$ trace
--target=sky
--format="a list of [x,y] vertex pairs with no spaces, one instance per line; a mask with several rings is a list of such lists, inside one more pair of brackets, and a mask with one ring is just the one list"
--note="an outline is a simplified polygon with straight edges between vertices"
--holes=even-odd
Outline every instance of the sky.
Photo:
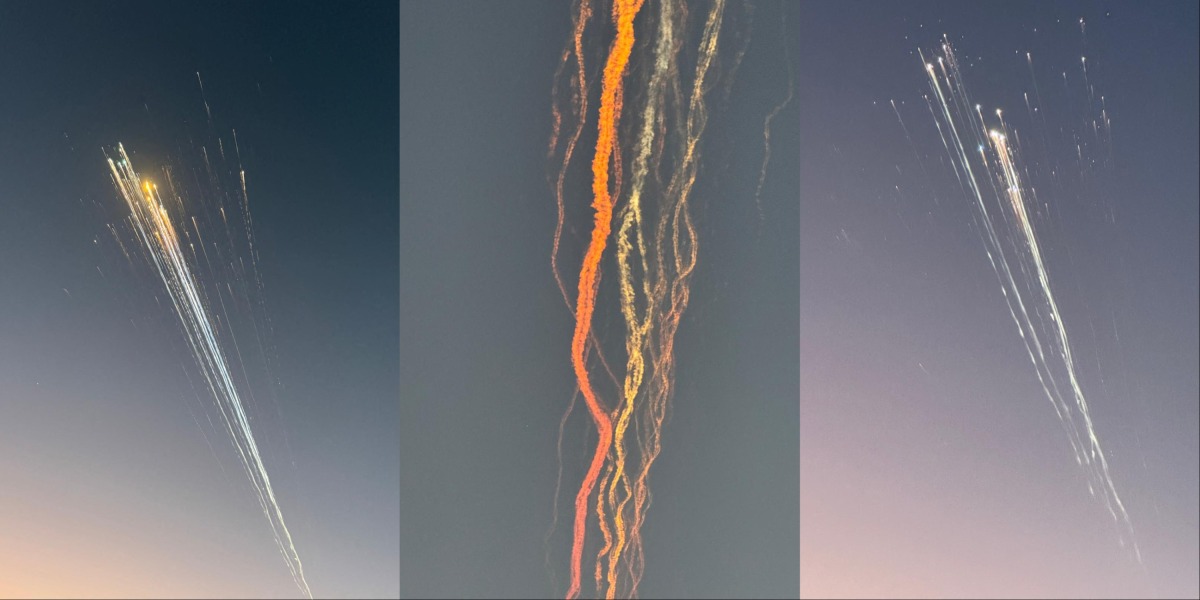
[[[559,522],[548,544],[544,540],[553,522],[559,422],[571,401],[575,383],[569,355],[574,322],[554,281],[549,261],[557,209],[547,178],[546,144],[551,130],[551,93],[557,59],[571,32],[569,3],[401,3],[401,238],[401,593],[403,597],[560,597],[566,592],[571,500],[587,466],[584,444],[596,442],[578,407],[564,432]],[[797,37],[779,37],[779,5],[761,4],[755,16],[756,27],[724,109],[714,109],[702,145],[702,161],[692,203],[698,229],[699,263],[676,342],[677,388],[663,433],[663,450],[651,473],[653,501],[644,530],[646,561],[641,597],[797,597],[798,352],[797,119],[795,102],[780,112],[772,127],[772,159],[761,198],[765,219],[758,233],[754,196],[763,154],[763,119],[788,91],[783,43],[797,56]],[[568,210],[576,215],[563,236],[565,279],[573,286],[589,223],[590,183],[581,179],[567,193]],[[620,344],[620,313],[614,320],[596,319],[597,331]]]
[[[1145,597],[1196,598],[1200,593],[1198,422],[1198,171],[1198,15],[1195,3],[1021,2],[804,2],[798,12],[800,135],[800,587],[801,597]],[[969,91],[988,119],[996,107],[1031,148],[1043,134],[1051,149],[1034,158],[1061,165],[1053,182],[1031,168],[1042,206],[1034,220],[1047,270],[1115,487],[1127,509],[1143,563],[1119,545],[1120,528],[1087,489],[1087,481],[1027,355],[972,216],[972,198],[958,185],[923,94],[931,94],[918,49],[933,57],[944,34],[954,44]],[[1086,82],[1104,97],[1111,123],[1111,145],[1093,144],[1077,151],[1070,132],[1087,127]],[[1031,120],[1023,93],[1046,112]],[[1090,161],[1081,175],[1077,152]]]
[[[204,421],[213,401],[188,381],[197,374],[182,331],[152,270],[125,261],[106,227],[129,214],[110,179],[102,150],[123,142],[138,169],[149,173],[204,143],[207,133],[237,130],[274,345],[274,401],[251,402],[252,426],[311,588],[317,597],[392,598],[398,596],[398,280],[397,6],[384,3],[343,6],[313,3],[42,3],[0,4],[0,320],[0,597],[299,597],[227,434]],[[180,173],[199,168],[195,162],[175,165]]]

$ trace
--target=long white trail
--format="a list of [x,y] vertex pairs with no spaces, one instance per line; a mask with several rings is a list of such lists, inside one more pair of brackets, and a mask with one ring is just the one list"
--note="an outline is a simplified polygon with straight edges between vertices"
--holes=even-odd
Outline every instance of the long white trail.
[[974,201],[974,216],[991,265],[1001,283],[1001,291],[1045,393],[1064,427],[1078,464],[1086,469],[1090,494],[1099,498],[1121,528],[1121,546],[1128,540],[1139,563],[1141,557],[1128,514],[1116,490],[1081,387],[1066,328],[1061,317],[1039,240],[1028,210],[1037,203],[1015,140],[997,109],[995,127],[988,128],[980,106],[971,104],[954,52],[948,42],[943,42],[941,56],[924,64],[935,101],[935,123],[959,181]]
[[221,346],[219,333],[214,326],[209,303],[180,245],[179,237],[159,194],[157,185],[139,178],[122,145],[118,145],[118,158],[107,160],[114,183],[130,211],[130,219],[139,240],[168,291],[176,314],[179,318],[200,371],[220,410],[221,415],[249,479],[256,491],[259,503],[271,527],[278,547],[298,587],[309,598],[313,597],[305,579],[302,565],[276,499],[240,396],[234,383],[226,353]]

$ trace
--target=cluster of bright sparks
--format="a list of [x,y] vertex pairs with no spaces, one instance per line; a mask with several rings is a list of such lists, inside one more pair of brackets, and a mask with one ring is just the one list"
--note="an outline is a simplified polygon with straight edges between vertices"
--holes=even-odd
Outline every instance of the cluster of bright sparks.
[[[133,238],[129,244],[117,240],[129,260],[131,247],[145,257],[161,280],[184,332],[190,350],[208,392],[215,401],[224,430],[228,433],[272,531],[277,545],[299,589],[308,597],[312,597],[300,560],[285,522],[250,424],[251,420],[238,385],[238,371],[246,369],[240,360],[241,352],[229,328],[229,317],[219,290],[215,299],[208,293],[200,278],[205,263],[211,263],[198,220],[183,218],[185,197],[166,170],[166,186],[161,192],[158,184],[138,176],[122,144],[117,146],[116,155],[107,159],[113,181],[128,210],[128,222]],[[251,241],[244,172],[238,168],[241,215]],[[235,271],[245,272],[243,258],[226,257]],[[224,205],[219,210],[227,235],[231,235]],[[204,152],[206,171],[211,172],[206,148]],[[256,284],[262,285],[254,269]]]
[[[645,567],[641,531],[650,504],[649,471],[661,451],[662,427],[673,392],[675,336],[689,301],[691,277],[697,262],[697,234],[688,205],[698,172],[701,139],[708,119],[706,96],[715,78],[719,39],[726,7],[724,0],[708,4],[698,36],[689,34],[689,12],[695,5],[676,0],[662,0],[643,10],[642,0],[613,0],[609,14],[596,10],[592,0],[576,0],[573,11],[573,34],[561,55],[556,78],[549,157],[557,165],[552,183],[559,211],[550,263],[565,303],[576,317],[570,356],[577,383],[598,436],[589,464],[575,497],[568,599],[581,595],[589,524],[594,519],[601,534],[592,572],[597,597],[635,597]],[[596,146],[590,165],[593,226],[581,263],[575,298],[569,293],[558,266],[567,205],[564,188],[575,151],[589,116],[589,55],[584,43],[590,29],[604,31],[606,15],[616,33],[608,48],[601,73]],[[611,241],[615,246],[616,288],[624,331],[625,370],[613,369],[593,328],[601,279],[601,265]],[[790,78],[787,98],[765,117],[763,165],[755,198],[757,204],[769,156],[770,124],[791,97]],[[595,358],[612,384],[613,401],[605,401],[588,364]],[[683,67],[682,52],[694,38],[694,61]],[[743,43],[728,69],[729,81],[746,50]],[[561,106],[559,87],[566,85],[571,102]],[[625,112],[626,98],[637,98],[636,110]],[[626,80],[638,91],[627,95]]]
[[[1004,120],[1002,111],[997,108],[993,125],[989,125],[981,106],[970,101],[956,54],[947,40],[942,42],[940,55],[929,62],[922,56],[932,96],[926,96],[938,132],[959,183],[972,202],[974,216],[990,264],[1001,284],[1001,291],[1044,392],[1062,424],[1078,464],[1086,470],[1090,494],[1098,498],[1121,528],[1120,541],[1123,546],[1128,542],[1139,562],[1141,558],[1129,517],[1113,483],[1106,456],[1098,438],[1081,383],[1071,343],[1052,286],[1042,244],[1030,213],[1038,208],[1037,190],[1029,184],[1029,165],[1023,160],[1017,133]],[[1081,63],[1090,102],[1094,96],[1083,59]],[[1102,108],[1100,121],[1106,131],[1109,125],[1107,110]],[[1076,142],[1082,170],[1084,161],[1081,145]],[[1099,128],[1093,120],[1094,134],[1100,139]],[[1036,124],[1035,109],[1029,108],[1030,117]],[[1026,55],[1032,73],[1033,57]],[[1035,94],[1041,102],[1034,77]]]

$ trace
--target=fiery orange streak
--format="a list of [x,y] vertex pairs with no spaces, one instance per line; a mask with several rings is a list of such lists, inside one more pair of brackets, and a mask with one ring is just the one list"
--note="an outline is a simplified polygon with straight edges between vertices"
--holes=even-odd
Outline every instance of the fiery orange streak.
[[576,325],[572,341],[572,362],[579,386],[599,434],[596,450],[575,502],[574,536],[571,561],[571,582],[566,598],[577,598],[580,588],[582,555],[586,533],[587,503],[612,442],[612,424],[607,410],[599,401],[589,379],[584,353],[590,333],[598,278],[598,268],[611,228],[613,204],[609,194],[609,165],[619,117],[616,102],[634,40],[633,21],[642,4],[642,0],[618,0],[612,8],[618,31],[604,69],[596,151],[592,167],[594,176],[593,183],[595,226],[581,269],[576,307]]
[[[563,157],[553,186],[557,205],[557,218],[551,254],[551,267],[558,288],[569,311],[575,318],[575,309],[558,268],[558,257],[565,217],[565,210],[563,189],[567,170],[586,122],[587,102],[587,81],[583,50],[583,36],[592,14],[592,9],[589,0],[581,0],[576,7],[573,45],[568,45],[561,54],[555,76],[556,83],[566,66],[569,58],[574,54],[576,61],[576,77],[573,81],[573,110],[576,116],[575,126],[567,141]],[[558,95],[558,84],[553,88],[552,111],[552,131],[548,145],[548,158],[559,146],[563,116],[559,108]],[[591,347],[595,349],[600,362],[615,387],[620,387],[616,376],[605,356],[596,335],[591,332]],[[620,174],[619,169],[616,175],[616,189],[620,188]]]

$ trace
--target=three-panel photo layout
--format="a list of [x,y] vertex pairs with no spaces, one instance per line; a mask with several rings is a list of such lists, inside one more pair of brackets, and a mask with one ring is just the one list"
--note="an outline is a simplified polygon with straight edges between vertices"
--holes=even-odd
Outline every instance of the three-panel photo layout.
[[1200,4],[1186,0],[410,0],[201,2],[10,0],[0,3],[0,598],[1025,599],[1200,599]]

